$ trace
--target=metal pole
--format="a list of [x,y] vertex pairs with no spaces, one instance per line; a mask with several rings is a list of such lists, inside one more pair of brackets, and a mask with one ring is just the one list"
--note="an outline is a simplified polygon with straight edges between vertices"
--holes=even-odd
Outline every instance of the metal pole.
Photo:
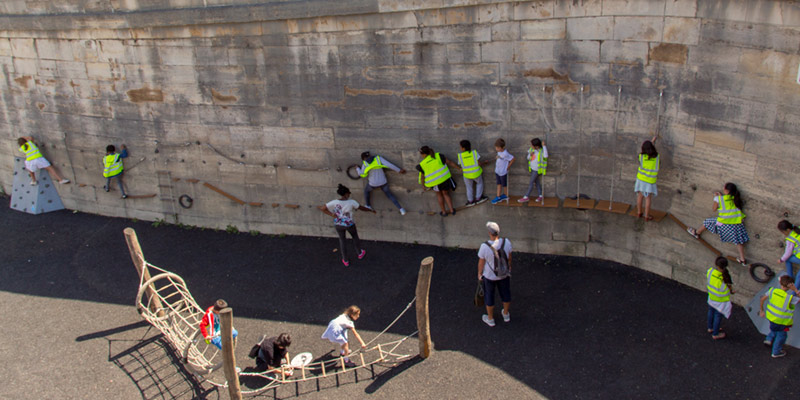
[[657,112],[656,125],[655,133],[654,137],[658,137],[660,130],[660,119],[661,107],[663,95],[663,89],[661,89],[659,93],[659,99]]
[[[621,91],[622,87],[621,84],[618,88],[618,93],[616,105],[615,110],[614,125],[613,132],[613,148],[616,149],[618,122],[619,107],[621,96]],[[609,206],[609,210],[612,210],[613,206],[614,182],[615,165],[616,157],[612,154],[612,161],[611,182],[610,199]]]
[[583,120],[585,111],[584,104],[584,86],[585,85],[581,84],[580,91],[580,106],[579,129],[579,143],[578,166],[578,178],[577,185],[576,204],[579,208],[581,198],[580,194],[581,172],[582,141],[583,125]]
[[423,358],[429,357],[433,346],[430,336],[429,311],[428,303],[433,264],[434,258],[429,256],[422,260],[419,271],[416,289],[416,313],[418,330],[419,346],[419,355]]

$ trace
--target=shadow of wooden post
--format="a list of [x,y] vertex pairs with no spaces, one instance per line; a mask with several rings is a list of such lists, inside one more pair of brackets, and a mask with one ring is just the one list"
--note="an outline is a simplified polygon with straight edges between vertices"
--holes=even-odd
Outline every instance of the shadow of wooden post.
[[430,336],[429,313],[429,294],[434,257],[427,257],[421,261],[416,290],[416,314],[418,330],[419,348],[419,354],[423,359],[429,357],[432,348],[432,344]]

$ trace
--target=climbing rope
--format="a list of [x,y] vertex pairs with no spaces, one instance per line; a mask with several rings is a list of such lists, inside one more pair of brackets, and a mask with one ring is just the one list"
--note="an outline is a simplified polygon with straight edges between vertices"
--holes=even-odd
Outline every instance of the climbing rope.
[[[618,118],[620,105],[622,85],[618,86],[618,87],[618,94],[616,103],[615,108],[614,120],[613,135],[613,148],[616,149],[617,147]],[[616,157],[612,155],[612,167],[611,174],[610,193],[609,210],[613,210],[614,196],[614,190],[616,162]]]
[[579,139],[578,148],[579,152],[578,157],[578,165],[577,186],[576,201],[578,206],[580,205],[581,193],[580,195],[581,173],[582,144],[583,126],[583,121],[585,112],[584,99],[584,86],[585,85],[581,84],[580,91],[580,106],[579,129],[578,131],[579,135]]

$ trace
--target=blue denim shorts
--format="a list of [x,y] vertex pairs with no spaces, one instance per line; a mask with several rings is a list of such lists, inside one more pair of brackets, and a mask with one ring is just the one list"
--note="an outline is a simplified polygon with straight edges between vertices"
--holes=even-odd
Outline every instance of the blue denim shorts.
[[508,176],[507,174],[502,176],[495,174],[496,178],[496,183],[497,185],[501,185],[503,187],[507,187],[507,180]]

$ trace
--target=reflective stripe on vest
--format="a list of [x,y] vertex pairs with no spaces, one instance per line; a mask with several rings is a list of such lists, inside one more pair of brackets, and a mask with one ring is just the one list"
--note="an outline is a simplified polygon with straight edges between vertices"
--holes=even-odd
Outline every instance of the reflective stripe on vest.
[[791,295],[779,288],[772,288],[768,291],[769,297],[766,308],[766,316],[768,320],[774,323],[787,326],[792,326],[794,306],[792,303],[793,295]]
[[641,180],[646,183],[655,184],[657,181],[657,177],[659,169],[660,161],[660,156],[656,156],[654,159],[648,156],[646,158],[644,154],[639,154],[639,166],[637,175],[637,179]]
[[718,208],[719,212],[718,216],[717,221],[726,224],[738,224],[742,222],[744,215],[735,205],[733,201],[733,196],[729,195],[723,195]]
[[19,148],[21,152],[25,153],[26,157],[26,161],[35,160],[33,159],[41,158],[42,156],[37,146],[33,142],[29,141],[23,145]]
[[368,164],[367,163],[365,159],[363,162],[363,166],[365,167],[361,174],[359,175],[363,178],[366,178],[371,170],[378,168],[388,168],[387,166],[383,165],[381,161],[380,156],[375,156],[372,162]]
[[[540,148],[538,151],[532,148],[529,148],[528,152],[530,160],[528,164],[528,171],[531,172],[532,170],[532,165],[535,160],[537,164],[537,174],[542,175],[546,175],[547,161],[548,159],[542,157],[543,152]],[[535,159],[531,154],[536,154]]]
[[423,171],[419,176],[419,182],[422,183],[422,176],[424,172],[425,180],[424,186],[428,187],[433,187],[442,183],[451,177],[450,172],[446,165],[441,162],[439,153],[435,153],[434,157],[428,156],[420,163],[420,165]]
[[119,154],[112,154],[104,157],[104,166],[103,177],[110,177],[115,176],[119,174],[123,171],[123,164]]
[[720,302],[725,302],[730,301],[730,291],[727,285],[722,281],[722,272],[714,268],[710,268],[707,272],[707,288],[709,300]]
[[458,163],[462,168],[463,173],[464,177],[470,179],[474,179],[478,177],[482,174],[482,169],[478,163],[476,150],[471,152],[463,152],[458,155]]

